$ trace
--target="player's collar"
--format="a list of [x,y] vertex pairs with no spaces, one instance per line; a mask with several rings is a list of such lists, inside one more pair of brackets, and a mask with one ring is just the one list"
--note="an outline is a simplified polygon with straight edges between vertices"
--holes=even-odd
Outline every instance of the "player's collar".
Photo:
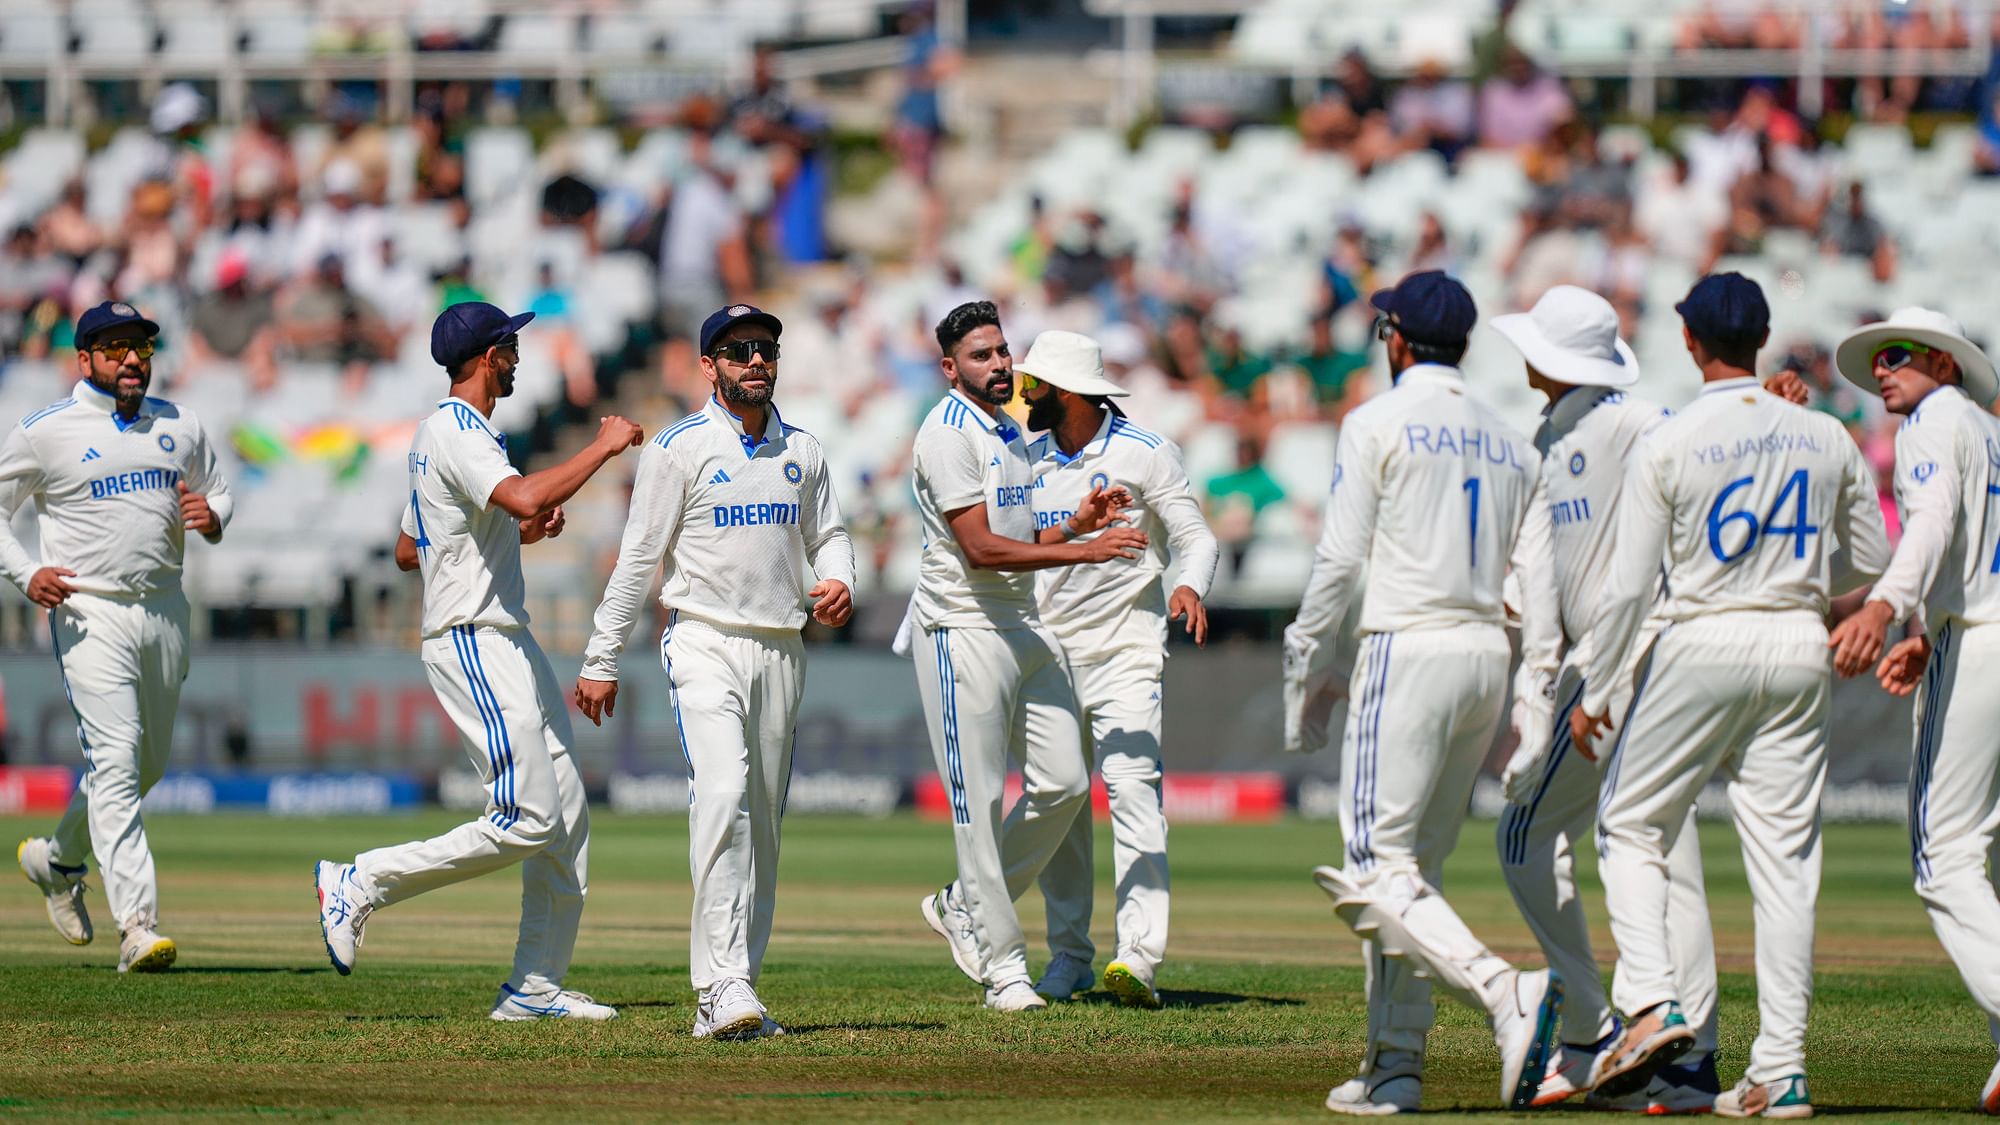
[[1761,385],[1754,376],[1740,376],[1703,383],[1699,395],[1748,389],[1761,389]]
[[753,436],[746,432],[741,419],[722,405],[713,393],[703,406],[704,413],[728,426],[742,445],[747,455],[754,455],[755,451],[764,445],[781,439],[785,431],[782,419],[774,402],[767,404],[765,427],[762,434]]
[[136,414],[129,420],[117,414],[115,396],[97,387],[88,378],[78,380],[72,392],[72,398],[87,409],[110,417],[121,432],[134,426],[148,417],[154,401],[149,397],[143,399]]
[[1443,385],[1461,387],[1465,385],[1463,374],[1458,367],[1440,364],[1420,363],[1406,368],[1396,379],[1396,386],[1405,386],[1414,383],[1435,383]]
[[1590,411],[1611,395],[1617,393],[1617,389],[1603,386],[1577,386],[1565,393],[1547,408],[1544,413],[1555,433],[1560,434],[1567,433]]
[[1010,441],[1022,434],[1022,430],[1002,414],[989,414],[986,407],[967,396],[958,387],[953,387],[948,393],[948,397],[955,397],[968,408],[971,415],[982,427],[998,436],[1004,441]]

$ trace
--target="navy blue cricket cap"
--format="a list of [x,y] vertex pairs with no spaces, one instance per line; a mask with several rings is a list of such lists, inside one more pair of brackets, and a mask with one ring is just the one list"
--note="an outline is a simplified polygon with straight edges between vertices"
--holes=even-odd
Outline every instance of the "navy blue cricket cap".
[[111,329],[125,325],[137,325],[143,328],[148,337],[155,337],[160,333],[158,324],[142,315],[129,303],[108,301],[87,310],[78,317],[74,332],[75,341],[79,350],[88,350],[98,338]]
[[1675,306],[1694,338],[1736,349],[1755,349],[1763,343],[1769,328],[1770,310],[1762,290],[1755,282],[1739,273],[1729,272],[1705,276],[1696,283],[1685,298]]
[[456,372],[460,365],[513,335],[536,317],[533,311],[512,316],[495,306],[484,302],[464,302],[447,307],[435,320],[432,328],[430,350],[433,360],[449,371]]
[[705,320],[701,328],[699,342],[701,355],[709,355],[715,340],[734,325],[745,322],[756,323],[768,328],[776,340],[782,332],[782,325],[777,317],[754,306],[743,304],[734,304],[716,311]]
[[1376,291],[1370,299],[1373,306],[1388,316],[1395,329],[1408,341],[1447,347],[1466,344],[1477,321],[1477,311],[1473,298],[1465,286],[1442,271],[1432,270],[1408,274],[1395,287]]

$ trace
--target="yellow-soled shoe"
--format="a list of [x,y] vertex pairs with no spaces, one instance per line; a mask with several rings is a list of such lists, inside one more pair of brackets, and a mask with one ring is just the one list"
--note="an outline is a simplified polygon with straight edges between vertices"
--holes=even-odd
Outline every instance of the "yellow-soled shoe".
[[1159,1011],[1163,1005],[1160,995],[1147,978],[1143,976],[1129,963],[1123,960],[1113,960],[1107,967],[1102,979],[1104,987],[1113,994],[1121,1005]]
[[177,957],[177,949],[173,940],[145,926],[139,926],[125,932],[122,938],[119,972],[163,972],[173,965]]

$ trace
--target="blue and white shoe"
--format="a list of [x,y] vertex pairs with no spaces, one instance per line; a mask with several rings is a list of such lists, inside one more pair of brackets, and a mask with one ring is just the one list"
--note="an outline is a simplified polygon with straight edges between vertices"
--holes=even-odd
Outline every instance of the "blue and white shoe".
[[1066,953],[1059,953],[1051,960],[1040,979],[1033,985],[1034,991],[1048,1000],[1057,1002],[1071,1000],[1076,993],[1088,991],[1096,981],[1091,963]]
[[585,994],[567,990],[536,994],[524,994],[503,983],[489,1018],[495,1021],[511,1022],[551,1019],[574,1019],[601,1021],[616,1019],[619,1015],[615,1008],[597,1002]]
[[1517,972],[1510,983],[1511,997],[1493,1017],[1493,1032],[1503,1063],[1500,1093],[1502,1101],[1514,1110],[1532,1106],[1554,1055],[1557,1024],[1563,997],[1563,982],[1546,969],[1530,972]]
[[1804,1074],[1794,1074],[1767,1082],[1754,1082],[1746,1076],[1736,1087],[1715,1097],[1712,1110],[1716,1116],[1736,1118],[1757,1117],[1784,1119],[1804,1119],[1814,1115]]
[[1590,1079],[1592,1093],[1607,1099],[1619,1099],[1648,1090],[1654,1077],[1694,1047],[1696,1036],[1685,1020],[1677,1002],[1665,1002],[1653,1006],[1626,1024],[1611,1044],[1597,1056]]
[[1722,1091],[1713,1055],[1708,1055],[1695,1064],[1667,1066],[1658,1073],[1646,1091],[1646,1113],[1653,1115],[1677,1115],[1710,1113]]
[[1585,1046],[1565,1043],[1559,1044],[1551,1064],[1546,1070],[1540,1086],[1530,1104],[1535,1107],[1544,1107],[1557,1104],[1574,1096],[1587,1092],[1589,1074],[1597,1056],[1616,1036],[1615,1026],[1613,1031],[1596,1043]]
[[362,891],[353,865],[320,860],[316,865],[315,878],[323,940],[331,963],[340,976],[351,974],[362,939],[365,922],[375,907]]

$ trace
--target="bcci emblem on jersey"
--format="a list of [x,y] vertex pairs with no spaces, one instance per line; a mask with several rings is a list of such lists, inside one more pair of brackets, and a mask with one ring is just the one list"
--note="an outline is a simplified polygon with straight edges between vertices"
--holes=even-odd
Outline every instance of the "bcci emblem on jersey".
[[1581,475],[1585,467],[1585,458],[1583,452],[1579,451],[1573,453],[1569,459],[1568,467],[1573,476]]
[[175,450],[175,445],[174,440],[171,435],[163,433],[158,436],[158,443],[161,449],[166,452],[171,453]]
[[1094,473],[1090,480],[1090,485],[1093,490],[1104,489],[1108,489],[1110,485],[1109,479],[1107,474],[1103,472]]
[[800,465],[795,461],[787,461],[783,467],[783,473],[786,480],[794,485],[798,485],[802,482],[803,474]]

